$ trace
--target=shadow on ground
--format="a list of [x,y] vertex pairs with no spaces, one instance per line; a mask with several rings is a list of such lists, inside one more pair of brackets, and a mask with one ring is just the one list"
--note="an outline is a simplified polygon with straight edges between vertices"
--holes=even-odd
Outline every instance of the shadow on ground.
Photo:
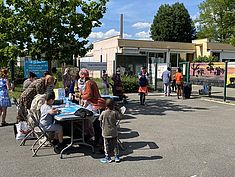
[[[182,105],[177,104],[177,102],[173,100],[157,100],[149,99],[146,101],[146,105],[143,105],[145,106],[139,104],[139,102],[140,101],[134,100],[127,105],[127,109],[128,108],[126,113],[128,114],[135,115],[166,115],[166,111],[185,112],[194,112],[197,110],[208,110],[207,108],[201,107],[193,107],[185,105],[180,104]],[[184,101],[183,99],[182,101]]]

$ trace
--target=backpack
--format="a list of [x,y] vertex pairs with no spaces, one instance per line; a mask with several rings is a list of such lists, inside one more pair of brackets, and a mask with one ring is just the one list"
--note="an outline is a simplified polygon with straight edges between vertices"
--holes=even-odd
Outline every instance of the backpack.
[[143,87],[148,85],[148,81],[145,75],[141,75],[141,77],[139,79],[139,84],[142,88]]

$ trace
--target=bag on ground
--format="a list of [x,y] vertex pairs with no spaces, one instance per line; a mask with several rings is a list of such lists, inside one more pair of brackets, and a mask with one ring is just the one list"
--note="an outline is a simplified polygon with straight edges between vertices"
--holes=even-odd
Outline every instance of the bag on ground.
[[[17,133],[16,136],[16,140],[20,140],[24,139],[26,135],[30,132],[30,129],[26,121],[21,121],[17,124],[14,125],[16,125],[16,129]],[[30,136],[29,138],[31,138]]]

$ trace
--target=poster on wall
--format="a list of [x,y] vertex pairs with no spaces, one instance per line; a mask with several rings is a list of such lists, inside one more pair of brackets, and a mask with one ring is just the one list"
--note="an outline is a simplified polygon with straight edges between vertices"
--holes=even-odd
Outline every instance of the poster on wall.
[[45,71],[48,71],[48,61],[44,61],[32,60],[26,60],[24,63],[24,78],[27,78],[30,71],[31,72],[32,72],[36,74],[38,78],[42,77],[43,76]]
[[[191,63],[190,66],[190,81],[195,84],[202,85],[206,83],[209,84],[216,86],[223,86],[224,84],[225,65],[224,62],[210,62],[208,63]],[[228,65],[227,83],[228,87],[230,85],[234,85],[235,79],[235,62],[229,62]]]
[[161,63],[157,64],[157,79],[162,79],[162,73],[167,70],[168,64],[166,63]]

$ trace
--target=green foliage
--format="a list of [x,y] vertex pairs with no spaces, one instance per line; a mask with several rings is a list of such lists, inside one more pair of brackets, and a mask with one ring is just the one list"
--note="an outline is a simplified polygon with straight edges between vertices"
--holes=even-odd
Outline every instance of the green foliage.
[[18,50],[11,53],[19,55],[26,55],[26,53],[34,58],[42,58],[49,61],[49,68],[52,60],[59,60],[62,62],[70,62],[75,54],[76,55],[84,56],[87,51],[86,45],[88,42],[87,38],[90,34],[93,27],[99,27],[101,24],[100,20],[103,16],[106,10],[106,4],[108,0],[91,0],[87,1],[77,0],[64,1],[56,0],[51,1],[49,0],[20,0],[16,1],[11,0],[7,0],[0,4],[0,54],[4,52],[6,47],[13,46]]
[[183,4],[181,3],[176,3],[171,6],[168,4],[161,5],[157,13],[154,18],[153,23],[150,30],[151,32],[151,38],[156,41],[164,41],[183,42],[192,42],[190,41],[194,38],[195,32],[195,28],[193,23],[187,10]]
[[205,0],[199,5],[200,15],[198,19],[195,21],[199,23],[197,38],[206,38],[221,42],[229,42],[230,38],[235,34],[235,0]]
[[208,56],[202,56],[204,57],[199,57],[194,59],[193,62],[219,62],[219,59],[211,56],[207,57]]
[[138,78],[135,76],[126,76],[124,75],[121,77],[124,90],[125,93],[136,93],[138,90],[139,85],[138,82]]

